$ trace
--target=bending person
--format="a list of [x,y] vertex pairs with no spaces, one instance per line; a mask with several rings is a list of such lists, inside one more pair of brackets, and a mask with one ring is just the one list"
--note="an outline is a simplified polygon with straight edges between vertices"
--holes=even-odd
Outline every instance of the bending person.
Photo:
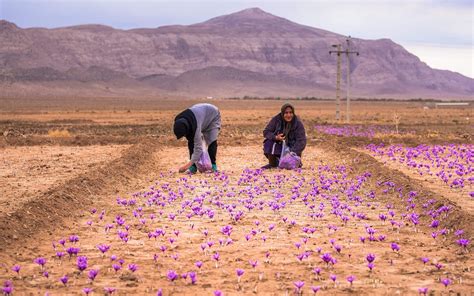
[[263,146],[264,154],[270,162],[261,168],[266,169],[277,167],[282,151],[282,146],[283,140],[289,146],[290,151],[295,153],[301,157],[302,153],[306,146],[306,135],[304,125],[295,114],[294,108],[291,104],[287,103],[281,107],[281,112],[272,118],[263,131],[264,139],[264,144]]
[[204,103],[200,103],[189,108],[178,114],[175,118],[173,129],[177,139],[184,137],[187,139],[190,158],[188,162],[179,168],[179,172],[184,172],[187,170],[194,174],[197,170],[196,163],[199,159],[203,151],[202,135],[208,147],[207,148],[212,164],[213,171],[217,171],[216,159],[217,149],[217,140],[221,125],[221,118],[220,113],[217,107],[211,104]]

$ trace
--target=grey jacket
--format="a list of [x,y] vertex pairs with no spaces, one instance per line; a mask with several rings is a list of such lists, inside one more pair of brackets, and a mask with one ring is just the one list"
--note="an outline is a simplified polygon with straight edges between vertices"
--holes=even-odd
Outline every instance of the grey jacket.
[[208,145],[216,140],[221,127],[221,118],[219,110],[216,106],[206,103],[200,103],[193,106],[189,108],[195,116],[197,125],[196,126],[196,130],[194,136],[194,148],[193,153],[190,160],[194,163],[198,161],[203,151],[203,149],[201,137],[203,136],[206,143]]

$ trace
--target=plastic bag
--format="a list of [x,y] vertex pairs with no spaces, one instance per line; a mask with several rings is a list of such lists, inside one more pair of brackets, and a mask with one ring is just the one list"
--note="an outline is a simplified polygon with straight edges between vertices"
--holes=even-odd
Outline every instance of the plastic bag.
[[197,168],[201,173],[205,172],[212,171],[212,164],[207,148],[206,142],[202,139],[202,144],[203,150],[201,155],[197,163],[196,164]]
[[301,158],[293,152],[291,152],[289,148],[286,144],[284,140],[283,142],[282,151],[280,158],[278,167],[284,169],[295,169],[301,166]]

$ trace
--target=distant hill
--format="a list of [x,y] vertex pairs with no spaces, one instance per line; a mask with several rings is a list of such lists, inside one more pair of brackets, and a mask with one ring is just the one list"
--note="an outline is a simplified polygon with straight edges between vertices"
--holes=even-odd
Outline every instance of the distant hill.
[[[94,95],[94,89],[104,90],[101,94],[106,95],[111,88],[117,90],[110,95],[126,94],[199,97],[206,96],[220,97],[241,96],[300,96],[333,97],[336,73],[336,57],[328,54],[334,44],[345,42],[345,37],[339,34],[298,24],[255,8],[251,8],[235,13],[214,18],[205,22],[187,26],[170,26],[125,30],[120,30],[101,25],[84,25],[52,29],[38,28],[23,29],[5,20],[0,20],[0,84],[4,85],[0,91],[0,96],[15,96],[17,88],[20,95],[48,95],[48,91],[55,92],[63,85],[80,95],[82,88],[87,89],[87,94]],[[388,39],[368,40],[353,38],[352,47],[359,51],[361,56],[351,58],[351,92],[355,97],[436,98],[456,98],[473,99],[474,89],[474,80],[454,72],[432,69],[402,47]],[[343,58],[343,73],[345,73],[345,58]]]

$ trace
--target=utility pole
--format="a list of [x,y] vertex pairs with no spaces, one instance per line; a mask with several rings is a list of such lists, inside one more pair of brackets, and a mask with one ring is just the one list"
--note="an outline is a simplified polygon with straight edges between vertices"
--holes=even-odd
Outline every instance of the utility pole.
[[339,121],[340,119],[340,89],[341,69],[341,44],[336,44],[338,45],[331,45],[338,50],[333,51],[329,51],[329,54],[336,53],[337,55],[337,68],[336,89],[336,120]]
[[355,53],[358,57],[359,53],[358,51],[350,51],[350,35],[346,40],[347,47],[345,52],[347,57],[347,78],[346,95],[346,99],[347,103],[346,108],[346,122],[349,123],[350,121],[350,98],[349,94],[350,86],[350,53]]
[[350,99],[349,95],[350,91],[350,54],[354,54],[359,55],[359,52],[355,51],[350,51],[350,35],[346,40],[346,49],[344,50],[341,49],[341,44],[333,45],[331,46],[338,49],[330,52],[329,50],[329,54],[336,53],[338,57],[337,62],[337,69],[336,92],[336,120],[340,120],[340,97],[339,92],[340,94],[341,61],[341,54],[345,54],[347,58],[347,64],[346,71],[347,69],[346,78],[346,122],[349,123],[350,121]]

